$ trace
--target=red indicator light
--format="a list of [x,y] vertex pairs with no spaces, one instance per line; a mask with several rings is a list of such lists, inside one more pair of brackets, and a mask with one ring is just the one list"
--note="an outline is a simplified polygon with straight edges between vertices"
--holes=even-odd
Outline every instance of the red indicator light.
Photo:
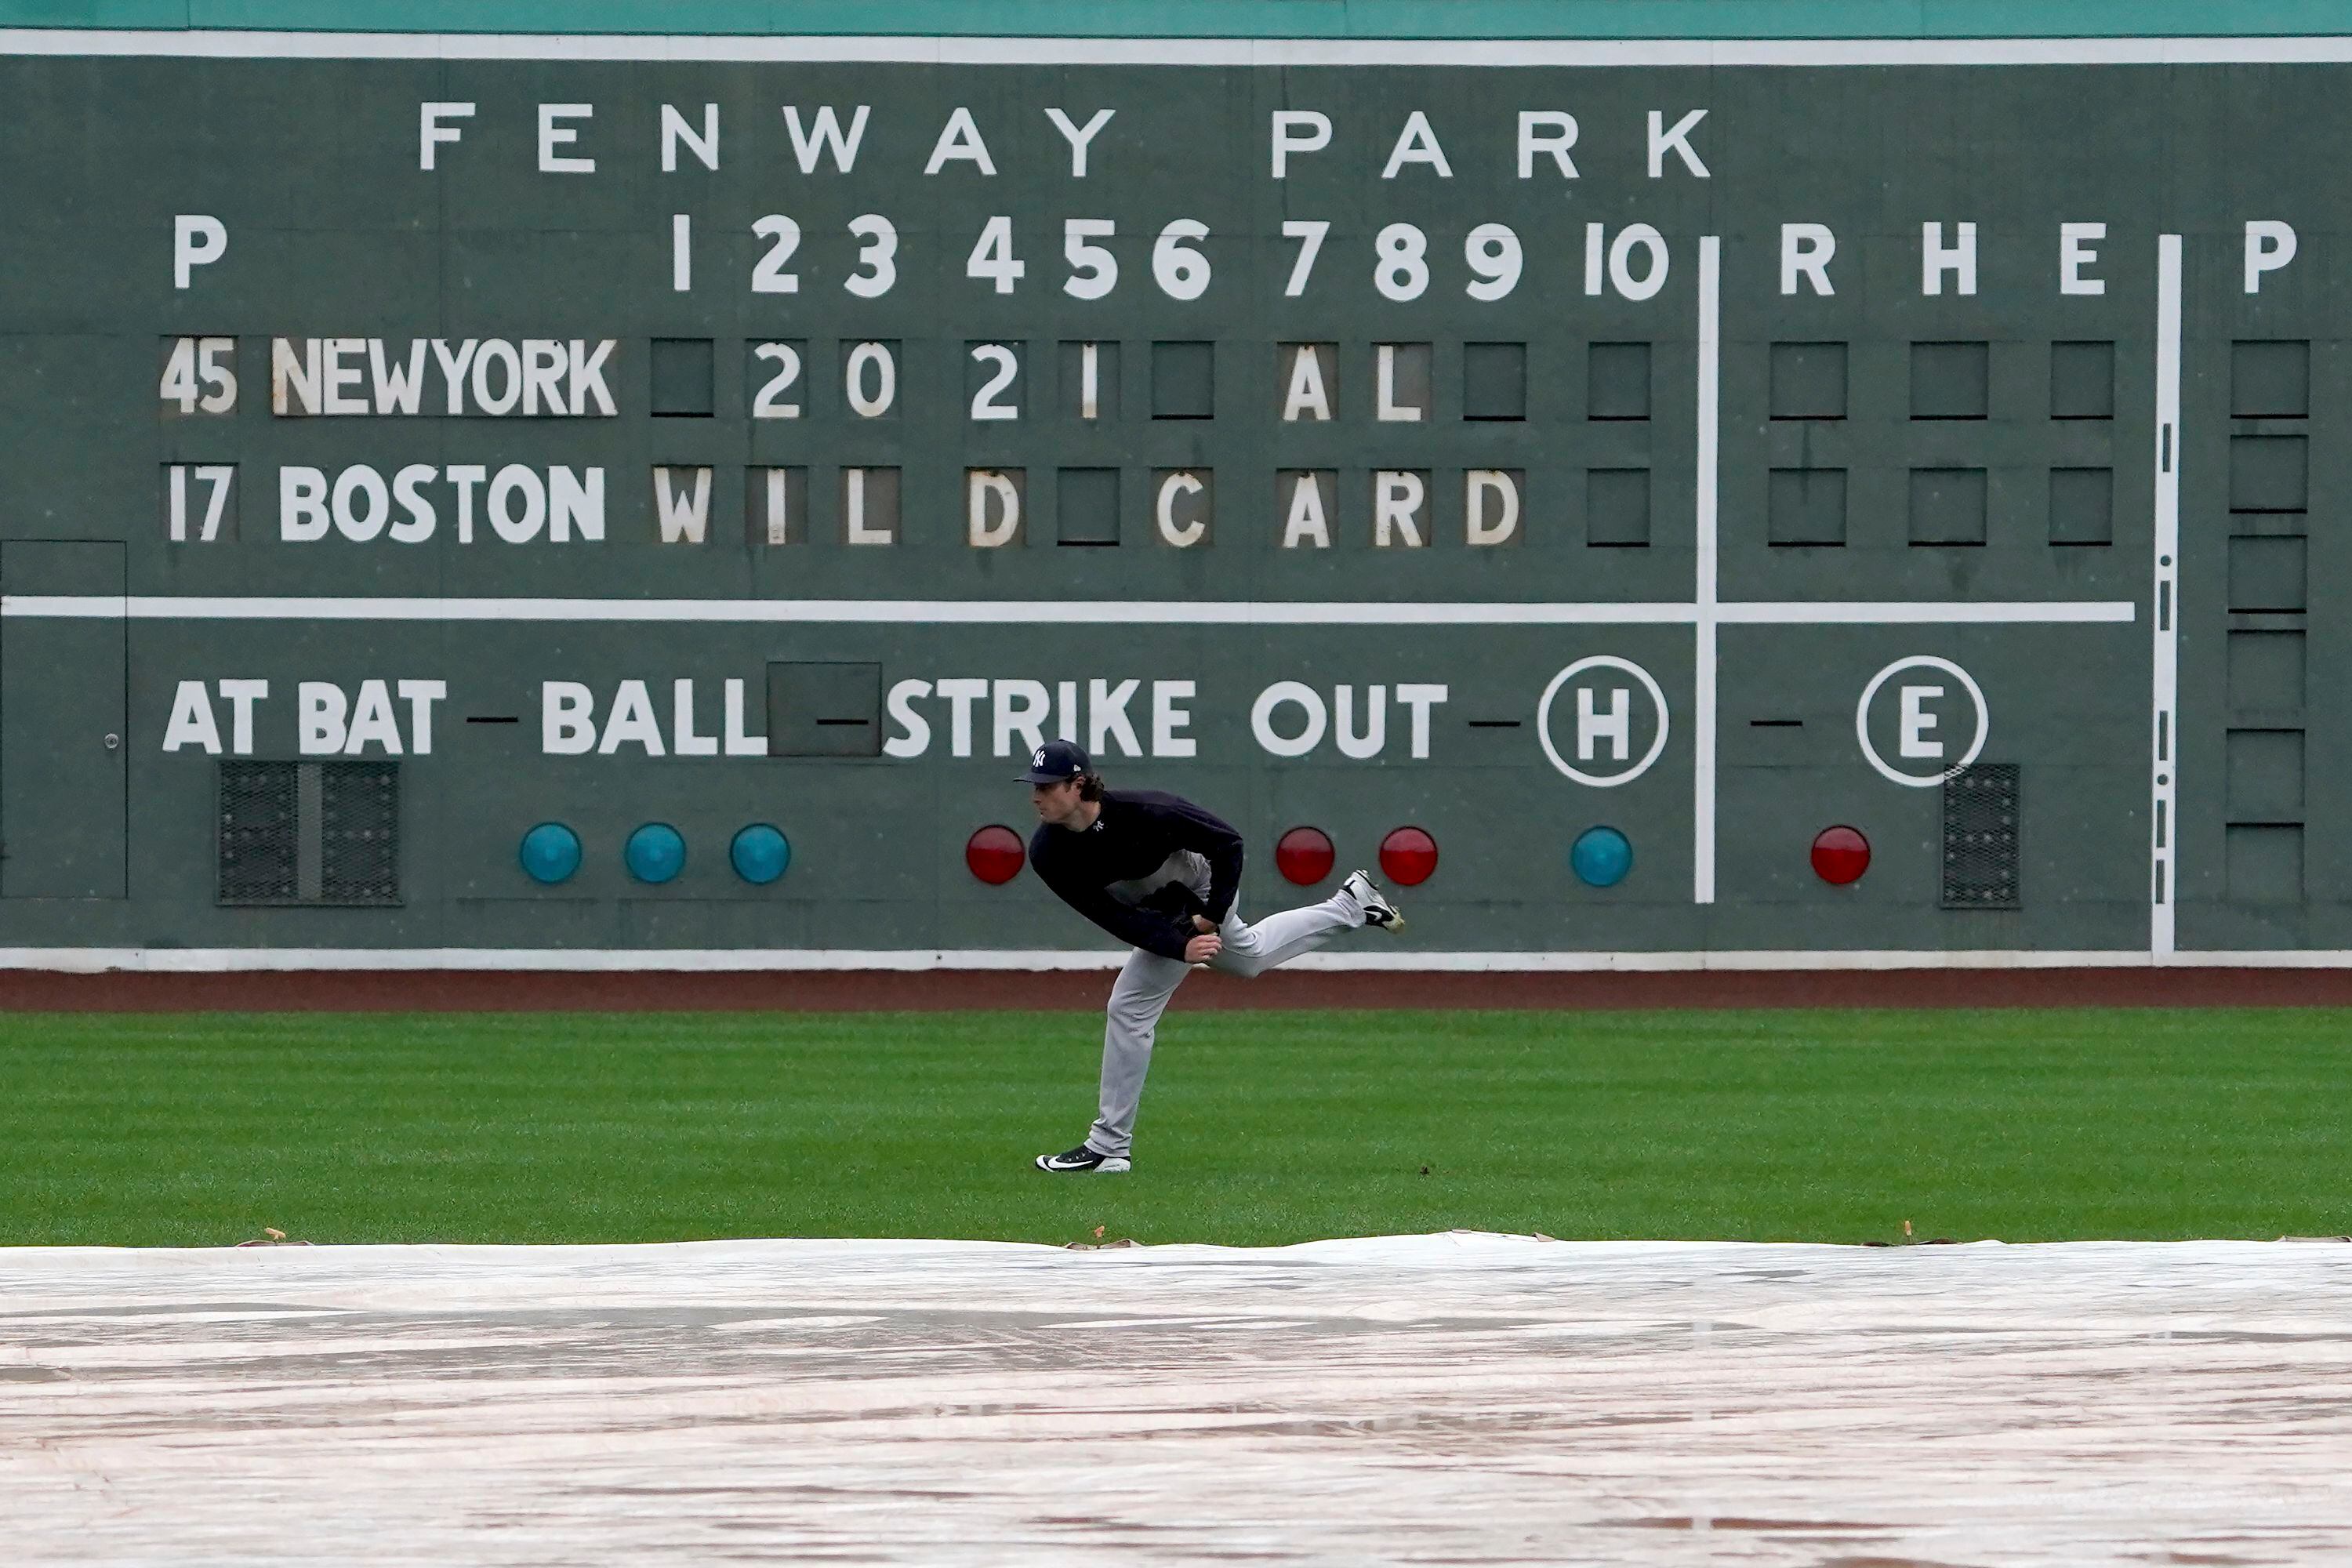
[[1275,854],[1277,869],[1285,879],[1295,885],[1307,886],[1320,882],[1329,876],[1335,865],[1335,850],[1331,839],[1318,828],[1299,826],[1285,833],[1277,842]]
[[1812,868],[1824,881],[1840,886],[1853,883],[1866,872],[1872,857],[1869,843],[1863,834],[1850,826],[1837,826],[1822,830],[1811,844],[1811,858]]
[[1023,842],[1009,827],[990,825],[976,831],[966,844],[965,856],[968,868],[976,878],[992,885],[1003,885],[1019,876],[1026,859]]
[[1378,856],[1384,877],[1391,883],[1409,887],[1420,884],[1433,875],[1438,861],[1438,849],[1432,836],[1418,826],[1405,826],[1393,830],[1381,842]]

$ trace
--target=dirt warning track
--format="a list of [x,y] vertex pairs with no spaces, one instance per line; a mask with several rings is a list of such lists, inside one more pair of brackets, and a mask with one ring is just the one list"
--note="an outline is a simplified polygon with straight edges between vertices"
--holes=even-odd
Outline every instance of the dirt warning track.
[[[2117,967],[2018,969],[1762,970],[1685,973],[1496,973],[1282,970],[1248,981],[1205,971],[1184,982],[1177,1009],[1476,1008],[1539,1010],[1763,1007],[2352,1006],[2352,970],[2210,967]],[[771,1011],[1100,1010],[1109,992],[1109,971],[736,972],[323,971],[85,973],[0,970],[0,1011]]]

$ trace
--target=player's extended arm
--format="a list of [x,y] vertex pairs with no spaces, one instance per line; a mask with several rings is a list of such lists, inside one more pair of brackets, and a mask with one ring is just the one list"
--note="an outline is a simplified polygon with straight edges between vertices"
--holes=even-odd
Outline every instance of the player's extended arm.
[[1244,864],[1244,841],[1238,831],[1217,816],[1188,801],[1179,801],[1167,809],[1168,820],[1177,847],[1199,853],[1207,860],[1211,870],[1210,886],[1205,901],[1207,917],[1220,925],[1234,905]]
[[1179,962],[1186,962],[1186,945],[1192,933],[1189,921],[1181,922],[1160,912],[1133,907],[1110,897],[1103,888],[1062,876],[1055,868],[1038,864],[1040,878],[1072,909],[1109,933],[1132,945]]

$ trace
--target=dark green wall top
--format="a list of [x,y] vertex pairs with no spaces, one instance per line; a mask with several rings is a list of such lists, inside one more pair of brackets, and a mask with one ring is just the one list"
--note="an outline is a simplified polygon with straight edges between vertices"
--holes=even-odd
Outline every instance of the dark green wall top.
[[0,27],[585,34],[989,36],[1441,38],[1944,38],[2114,37],[2280,37],[2352,33],[2352,0],[0,0]]

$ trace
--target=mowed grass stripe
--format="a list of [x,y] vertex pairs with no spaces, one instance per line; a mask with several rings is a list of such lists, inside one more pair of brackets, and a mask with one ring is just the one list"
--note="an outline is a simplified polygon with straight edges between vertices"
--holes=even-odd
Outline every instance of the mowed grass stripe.
[[2342,1110],[2352,1016],[2326,1010],[1639,1013],[1182,1013],[1163,1024],[1130,1177],[1047,1178],[1028,1157],[1076,1142],[1091,1117],[1100,1023],[1079,1014],[11,1016],[0,1028],[0,1244],[224,1245],[277,1227],[315,1242],[628,1242],[752,1236],[910,1236],[1066,1241],[1094,1237],[1265,1245],[1329,1236],[1474,1227],[1589,1237],[1894,1240],[1908,1218],[1917,1236],[2028,1240],[2344,1234],[2352,1222],[2352,1121]]

